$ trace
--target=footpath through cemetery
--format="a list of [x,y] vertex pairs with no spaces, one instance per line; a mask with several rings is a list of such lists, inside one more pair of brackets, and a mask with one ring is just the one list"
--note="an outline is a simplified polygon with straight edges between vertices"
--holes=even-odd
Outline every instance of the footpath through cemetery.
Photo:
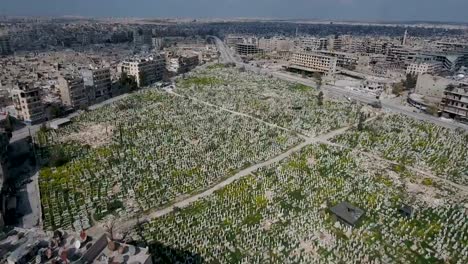
[[[185,262],[170,250],[161,250],[160,244],[198,254],[206,263],[468,263],[468,133],[443,128],[355,103],[326,100],[317,89],[219,65],[213,65],[195,71],[177,80],[174,91],[143,90],[105,107],[78,115],[71,124],[57,130],[42,130],[36,138],[38,159],[45,165],[40,172],[40,187],[44,229],[52,230],[59,228],[79,231],[115,218],[122,224],[129,219],[139,219],[207,190],[247,168],[281,156],[280,162],[273,162],[182,208],[173,209],[159,217],[130,226],[130,238],[145,246],[164,263]],[[284,155],[288,150],[300,146],[297,152]]]

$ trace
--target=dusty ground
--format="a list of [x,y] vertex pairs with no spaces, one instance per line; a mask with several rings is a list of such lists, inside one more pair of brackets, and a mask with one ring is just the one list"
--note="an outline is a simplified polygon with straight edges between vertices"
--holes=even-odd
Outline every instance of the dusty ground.
[[97,148],[111,143],[113,133],[115,129],[114,126],[106,124],[90,124],[90,125],[82,127],[80,131],[67,135],[60,141],[64,142],[73,141],[78,142],[82,144],[91,146],[93,148]]

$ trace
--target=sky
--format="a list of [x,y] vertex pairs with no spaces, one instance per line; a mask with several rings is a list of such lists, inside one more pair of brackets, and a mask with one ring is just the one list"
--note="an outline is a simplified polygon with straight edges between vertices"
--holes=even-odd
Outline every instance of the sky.
[[388,21],[400,21],[404,20],[468,22],[468,0],[0,0],[0,15],[23,16],[74,16],[97,17],[109,17],[182,18],[226,18],[245,17],[316,19]]

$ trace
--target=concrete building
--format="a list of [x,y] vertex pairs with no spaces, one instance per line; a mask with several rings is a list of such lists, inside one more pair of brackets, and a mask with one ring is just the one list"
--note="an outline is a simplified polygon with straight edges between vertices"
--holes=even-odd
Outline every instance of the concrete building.
[[418,75],[427,73],[430,74],[436,74],[443,70],[443,64],[440,62],[424,62],[420,63],[416,62],[408,65],[406,72],[408,74]]
[[60,93],[61,100],[63,105],[76,109],[88,106],[88,97],[83,78],[81,76],[70,74],[66,74],[59,77],[58,80],[58,86]]
[[468,43],[454,42],[448,42],[438,41],[440,42],[436,42],[436,46],[440,51],[447,52],[467,52],[468,50]]
[[13,90],[12,93],[13,101],[17,114],[17,118],[29,124],[34,124],[40,122],[44,120],[44,107],[41,101],[40,92],[39,88],[35,87],[31,84],[23,84],[25,83],[19,85],[19,89]]
[[199,56],[196,54],[186,54],[181,56],[169,57],[167,60],[167,70],[176,74],[181,74],[186,73],[190,71],[196,67],[200,62]]
[[161,57],[148,57],[150,58],[139,59],[141,58],[129,60],[122,62],[119,67],[119,71],[125,73],[130,76],[134,77],[137,83],[138,87],[141,87],[152,84],[158,81],[163,79],[165,68],[165,59]]
[[451,85],[457,85],[456,81],[428,74],[422,74],[418,76],[418,77],[414,93],[424,97],[424,100],[428,106],[430,104],[437,105],[441,102],[445,95],[444,93],[447,86]]
[[0,30],[0,55],[8,55],[12,53],[12,49],[9,35],[5,32],[1,32]]
[[161,50],[163,47],[163,40],[164,39],[160,38],[153,37],[151,40],[152,44],[152,48],[157,50]]
[[448,87],[444,92],[445,95],[442,101],[441,106],[441,110],[444,116],[445,116],[464,122],[468,122],[468,86],[461,87]]
[[324,73],[330,75],[336,73],[337,62],[337,58],[321,54],[308,52],[295,52],[292,56],[290,63],[289,68],[293,69],[306,71],[311,72],[315,72]]
[[7,207],[7,199],[8,199],[7,195],[4,191],[4,183],[7,178],[8,174],[7,169],[8,165],[7,160],[7,150],[9,143],[10,139],[10,135],[4,129],[0,129],[0,230],[4,229],[5,221],[4,216],[6,215]]
[[352,53],[341,52],[335,51],[317,51],[318,54],[327,55],[325,56],[335,57],[337,60],[337,66],[340,67],[351,69],[355,67],[358,63],[359,57],[356,55]]
[[283,51],[289,51],[292,49],[293,45],[293,41],[285,38],[271,37],[273,38],[263,38],[259,39],[259,41],[258,48],[266,52]]
[[260,50],[257,46],[256,44],[244,43],[239,43],[235,45],[236,51],[239,55],[243,55],[246,56],[256,54],[260,52]]
[[229,46],[234,46],[237,44],[249,44],[258,45],[258,41],[257,37],[248,35],[228,35],[225,39],[226,44]]
[[82,73],[84,84],[86,88],[88,97],[88,101],[93,104],[101,102],[112,97],[111,93],[112,83],[111,77],[111,73],[109,68],[103,68],[99,69],[91,69],[83,70]]

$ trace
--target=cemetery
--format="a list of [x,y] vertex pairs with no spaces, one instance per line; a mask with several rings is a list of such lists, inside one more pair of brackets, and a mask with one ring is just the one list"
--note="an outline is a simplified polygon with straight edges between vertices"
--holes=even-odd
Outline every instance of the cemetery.
[[85,113],[75,118],[71,124],[56,130],[44,131],[38,134],[38,154],[42,157],[50,157],[51,163],[40,171],[40,186],[44,225],[46,229],[62,228],[79,230],[89,227],[111,213],[125,219],[165,205],[177,199],[204,189],[233,174],[239,170],[275,156],[300,143],[302,139],[292,133],[198,103],[160,91],[149,90],[136,93],[123,100],[97,110]]
[[[264,75],[260,75],[234,68],[218,66],[195,70],[183,78],[178,78],[175,92],[188,96],[228,109],[251,115],[262,120],[311,136],[316,136],[335,129],[355,123],[361,112],[367,111],[357,104],[346,102],[328,101],[323,99],[316,89],[299,84],[295,84]],[[368,114],[372,114],[369,109]]]
[[[355,103],[325,100],[316,89],[237,69],[216,65],[198,69],[178,79],[174,91],[142,90],[103,108],[81,114],[65,126],[53,130],[41,131],[36,138],[39,160],[48,162],[40,172],[40,187],[45,229],[62,228],[80,230],[101,222],[112,215],[122,220],[137,218],[130,237],[169,263],[197,263],[196,259],[183,259],[168,248],[190,252],[209,263],[468,263],[468,199],[466,190],[456,186],[468,184],[468,135],[464,131],[450,130],[398,115],[384,114],[367,123],[360,122],[374,115],[376,111]],[[260,168],[183,208],[177,208],[149,221],[138,222],[138,216],[146,215],[205,190],[244,169],[277,156],[302,143],[305,147],[279,162]],[[332,143],[312,138],[351,125],[357,125],[332,139]],[[426,177],[430,173],[437,177]]]
[[[371,159],[358,151],[323,145],[311,145],[287,159],[239,180],[212,195],[189,206],[149,222],[142,223],[134,229],[134,238],[147,245],[154,254],[163,255],[167,261],[185,263],[170,252],[158,250],[157,243],[186,250],[198,254],[208,263],[468,263],[468,201],[466,196],[459,197],[457,190],[440,182],[431,186],[424,186],[421,176],[406,170],[399,170]],[[352,211],[359,220],[352,225],[345,224],[335,217],[344,209]],[[401,214],[402,207],[406,211],[411,213]]]
[[333,141],[340,144],[370,152],[389,160],[396,161],[403,166],[413,166],[433,173],[438,176],[463,185],[468,185],[468,132],[461,130],[451,130],[425,122],[419,121],[400,115],[386,115],[388,116],[366,124],[360,132],[356,129],[336,137]]

